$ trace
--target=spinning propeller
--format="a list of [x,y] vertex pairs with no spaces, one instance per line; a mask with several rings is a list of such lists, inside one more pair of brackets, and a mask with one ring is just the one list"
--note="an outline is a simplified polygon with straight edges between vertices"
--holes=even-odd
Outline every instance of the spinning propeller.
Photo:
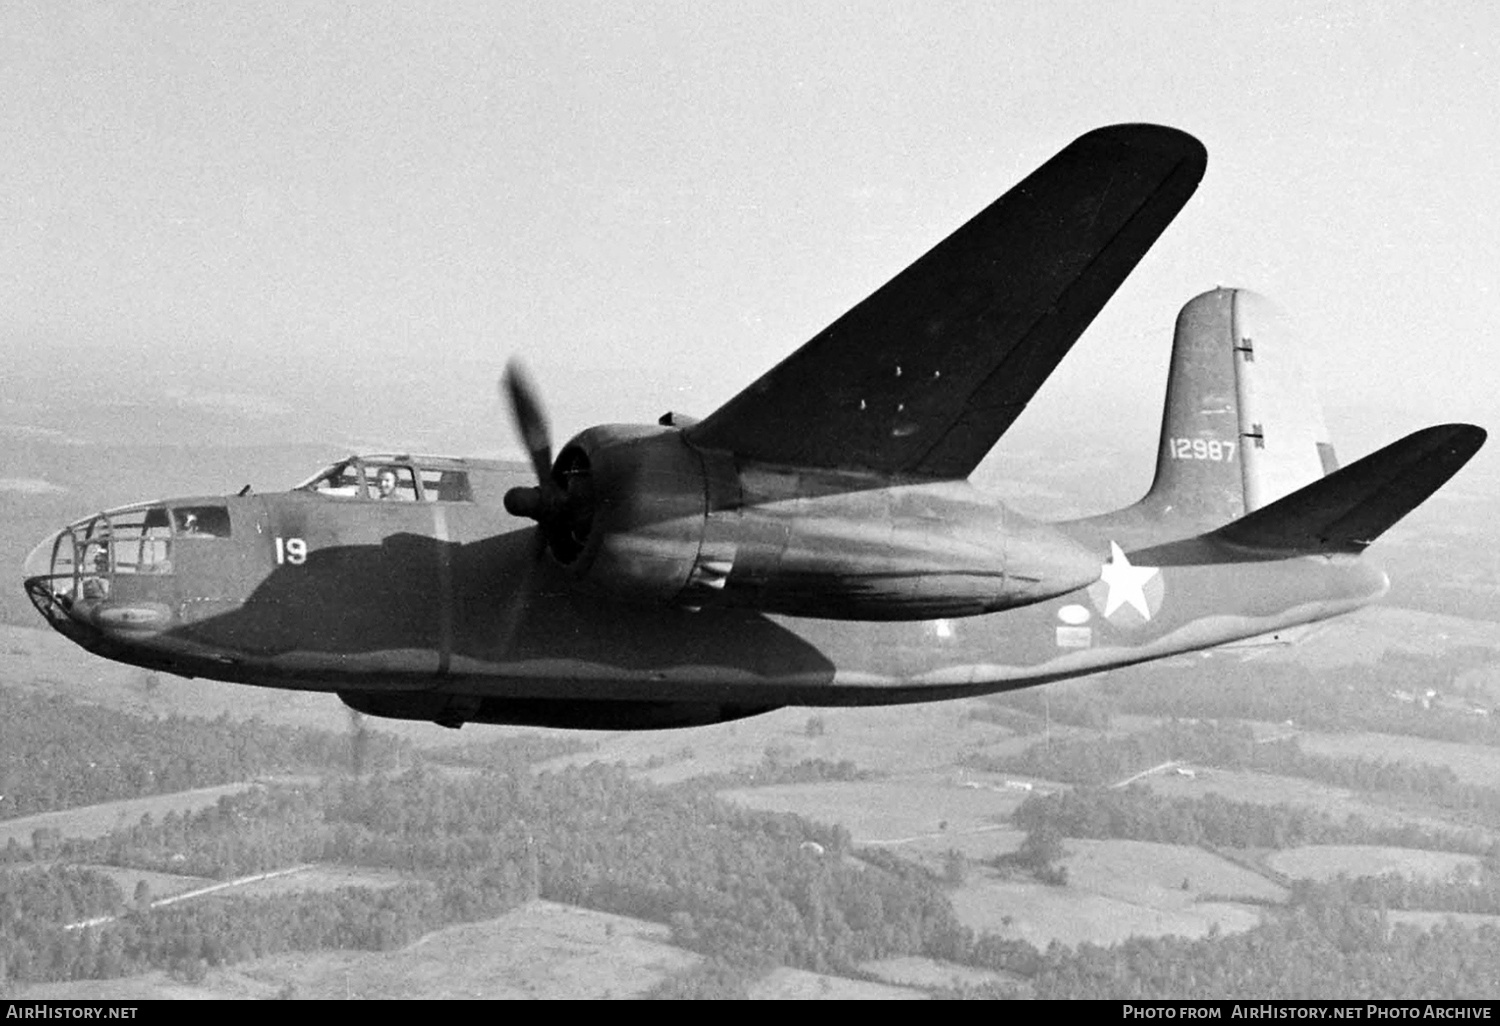
[[554,465],[548,422],[536,390],[530,378],[518,361],[511,360],[501,381],[501,394],[508,402],[516,428],[527,451],[538,481],[537,487],[513,487],[504,495],[504,507],[511,515],[536,520],[555,555],[566,563],[577,555],[588,535],[593,519],[593,505],[588,454],[575,447],[566,447]]

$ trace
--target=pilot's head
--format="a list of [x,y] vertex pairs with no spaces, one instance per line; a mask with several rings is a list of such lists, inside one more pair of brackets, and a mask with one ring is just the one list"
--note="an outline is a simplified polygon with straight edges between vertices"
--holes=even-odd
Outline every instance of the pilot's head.
[[387,498],[395,492],[397,480],[395,471],[389,467],[384,467],[379,470],[377,477],[377,489],[380,498]]

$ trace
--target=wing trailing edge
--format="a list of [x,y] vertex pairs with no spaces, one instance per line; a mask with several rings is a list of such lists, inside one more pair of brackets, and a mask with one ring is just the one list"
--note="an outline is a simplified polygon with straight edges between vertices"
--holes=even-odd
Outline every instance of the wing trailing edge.
[[1451,424],[1427,428],[1412,434],[1263,507],[1212,533],[1209,537],[1235,545],[1290,554],[1358,553],[1430,496],[1468,462],[1486,440],[1486,431],[1473,425]]
[[1008,428],[1113,293],[1194,192],[1206,166],[1206,151],[1193,136],[1168,127],[1140,124],[1103,127],[1081,137],[703,421],[687,430],[688,440],[699,447],[732,451],[743,458],[796,466],[871,471],[887,475],[951,479],[966,477]]

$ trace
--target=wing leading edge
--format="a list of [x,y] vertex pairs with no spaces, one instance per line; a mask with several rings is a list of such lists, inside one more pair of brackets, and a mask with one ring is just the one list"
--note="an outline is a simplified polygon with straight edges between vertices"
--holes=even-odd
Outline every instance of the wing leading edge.
[[1196,188],[1206,166],[1206,151],[1192,135],[1157,125],[1121,125],[1098,129],[1081,137],[687,433],[693,445],[732,451],[744,458],[798,466],[876,471],[884,474],[936,478],[966,478],[1004,432]]

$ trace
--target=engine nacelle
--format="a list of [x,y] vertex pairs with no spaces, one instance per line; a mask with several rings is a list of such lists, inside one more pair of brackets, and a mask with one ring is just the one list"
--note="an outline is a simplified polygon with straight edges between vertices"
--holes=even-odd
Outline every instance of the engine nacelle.
[[553,481],[564,490],[574,511],[545,529],[551,553],[592,592],[627,601],[661,603],[688,602],[694,589],[721,584],[729,569],[715,570],[712,547],[704,544],[708,510],[737,503],[738,486],[733,464],[727,457],[701,452],[686,444],[679,428],[637,425],[607,425],[586,429],[561,450],[552,472]]
[[966,482],[893,482],[851,472],[738,465],[732,453],[694,448],[674,427],[607,425],[584,430],[564,447],[540,489],[513,489],[506,497],[507,510],[537,520],[552,556],[588,591],[615,600],[686,607],[733,606],[769,613],[862,620],[904,620],[976,615],[1050,598],[1091,583],[1100,576],[1100,558],[1051,526],[1032,522],[977,494]]

